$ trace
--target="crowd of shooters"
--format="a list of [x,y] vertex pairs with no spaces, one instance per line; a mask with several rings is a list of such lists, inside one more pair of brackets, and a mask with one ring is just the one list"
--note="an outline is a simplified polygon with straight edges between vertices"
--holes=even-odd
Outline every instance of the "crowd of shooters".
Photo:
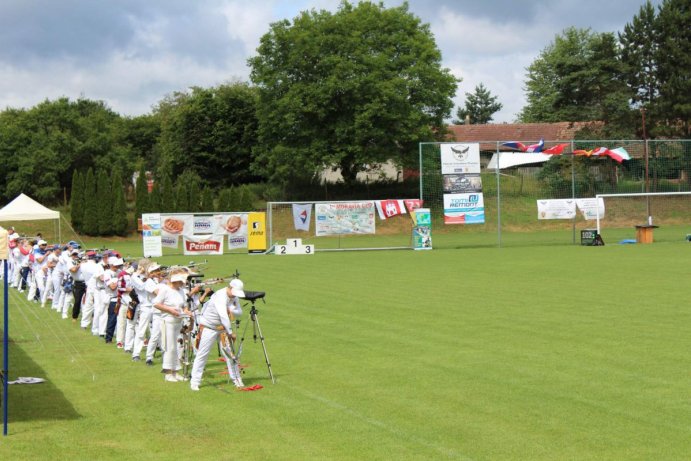
[[[8,285],[26,296],[29,303],[56,311],[64,319],[68,319],[107,344],[113,344],[130,356],[132,361],[154,366],[157,351],[161,351],[161,364],[165,382],[189,382],[191,391],[199,391],[208,357],[217,344],[219,352],[226,363],[229,379],[238,389],[255,390],[244,386],[236,351],[237,330],[242,311],[239,299],[245,296],[243,283],[237,274],[226,279],[198,280],[194,265],[165,267],[148,258],[126,262],[118,251],[106,249],[86,250],[75,240],[63,244],[50,244],[39,235],[35,237],[22,237],[11,226],[8,231],[9,258]],[[212,285],[224,284],[222,289],[212,290]]]

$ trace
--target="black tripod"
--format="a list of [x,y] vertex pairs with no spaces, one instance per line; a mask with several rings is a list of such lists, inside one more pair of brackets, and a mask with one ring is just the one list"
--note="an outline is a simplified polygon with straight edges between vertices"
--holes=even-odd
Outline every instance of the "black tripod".
[[[249,313],[251,321],[253,325],[253,338],[256,344],[258,336],[261,342],[265,359],[271,380],[275,385],[275,381],[272,370],[263,335],[261,329],[258,316],[258,311],[256,308],[255,304],[258,299],[262,299],[264,301],[265,292],[249,291],[245,291],[245,295],[242,299],[248,300],[251,304],[250,312]],[[238,359],[240,358],[247,328],[250,323],[247,323],[243,332],[238,350]]]

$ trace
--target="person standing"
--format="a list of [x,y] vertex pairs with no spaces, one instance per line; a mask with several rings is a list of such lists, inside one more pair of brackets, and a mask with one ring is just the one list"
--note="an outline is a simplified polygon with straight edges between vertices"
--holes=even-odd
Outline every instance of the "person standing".
[[84,298],[83,307],[81,314],[81,320],[80,325],[82,329],[86,330],[90,325],[94,314],[95,300],[98,295],[98,291],[96,287],[96,274],[98,271],[100,266],[96,261],[96,252],[92,251],[88,251],[86,254],[87,261],[82,263],[78,272],[78,278],[83,279],[86,290]]
[[115,256],[110,256],[108,259],[109,268],[104,271],[103,280],[105,288],[104,292],[108,301],[107,316],[107,320],[105,332],[105,343],[112,343],[115,332],[117,321],[117,313],[119,297],[118,294],[118,274],[123,264],[123,260]]
[[[238,297],[245,297],[243,281],[234,278],[227,287],[214,293],[204,307],[198,319],[199,325],[199,344],[193,365],[190,383],[191,390],[198,391],[208,358],[208,354],[219,339],[219,335],[225,335],[229,342],[235,339],[232,329],[232,323],[233,319],[242,315],[242,309]],[[234,362],[228,365],[230,377],[237,388],[244,387],[237,362],[232,355],[228,354]]]
[[162,366],[166,381],[170,382],[183,381],[184,377],[177,372],[182,368],[178,355],[177,340],[181,326],[183,315],[189,315],[184,309],[186,298],[183,288],[187,280],[187,273],[182,268],[171,271],[169,283],[159,285],[158,293],[153,301],[153,307],[161,311],[162,348],[163,352]]

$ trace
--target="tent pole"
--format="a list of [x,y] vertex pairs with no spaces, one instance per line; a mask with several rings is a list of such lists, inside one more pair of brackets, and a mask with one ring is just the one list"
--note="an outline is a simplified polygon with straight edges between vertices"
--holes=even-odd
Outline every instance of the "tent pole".
[[9,290],[8,281],[8,260],[4,258],[3,263],[4,279],[3,277],[4,297],[3,345],[3,369],[2,373],[3,395],[2,407],[3,409],[3,436],[7,436],[8,430],[8,399],[9,361],[8,346],[9,342],[8,323],[8,294]]

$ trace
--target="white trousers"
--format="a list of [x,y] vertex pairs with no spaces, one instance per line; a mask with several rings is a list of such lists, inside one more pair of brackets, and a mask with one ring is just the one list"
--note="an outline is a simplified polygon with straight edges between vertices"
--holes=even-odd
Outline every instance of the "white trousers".
[[[218,341],[219,337],[222,332],[211,328],[204,327],[201,332],[200,340],[192,368],[190,384],[200,386],[206,364],[207,363],[209,354]],[[238,364],[233,362],[227,363],[230,378],[236,386],[243,386]]]
[[127,310],[127,303],[123,300],[121,303],[120,308],[118,312],[117,319],[115,337],[116,343],[120,344],[124,344],[127,324],[127,320],[126,316]]
[[27,300],[33,301],[36,295],[37,289],[41,294],[45,289],[45,285],[46,273],[40,270],[35,273],[32,270],[30,277],[30,282],[29,291],[27,296]]
[[[140,315],[140,309],[138,305],[132,319],[126,319],[125,337],[124,344],[124,348],[125,352],[132,352],[135,340],[136,332],[136,327],[138,323],[138,318]],[[124,310],[127,312],[127,309]]]
[[138,315],[135,333],[134,342],[132,350],[132,357],[139,357],[145,341],[147,330],[150,330],[150,326],[153,313],[153,308],[151,305],[141,304],[137,307]]
[[82,305],[81,321],[80,326],[85,329],[88,328],[92,320],[94,313],[95,302],[95,298],[97,291],[95,288],[87,288],[84,301]]
[[62,284],[63,278],[63,274],[58,272],[54,271],[51,277],[52,283],[52,309],[60,312],[62,308],[63,296]]
[[74,294],[71,292],[66,294],[63,290],[61,297],[61,301],[62,319],[68,319],[68,313],[74,304]]
[[155,352],[157,347],[161,345],[162,329],[162,316],[154,313],[152,317],[150,336],[146,354],[146,360],[153,360]]
[[177,340],[181,327],[181,319],[172,317],[167,315],[168,316],[162,317],[161,334],[162,358],[162,369],[176,371],[182,368],[179,358],[178,349],[178,344]]

